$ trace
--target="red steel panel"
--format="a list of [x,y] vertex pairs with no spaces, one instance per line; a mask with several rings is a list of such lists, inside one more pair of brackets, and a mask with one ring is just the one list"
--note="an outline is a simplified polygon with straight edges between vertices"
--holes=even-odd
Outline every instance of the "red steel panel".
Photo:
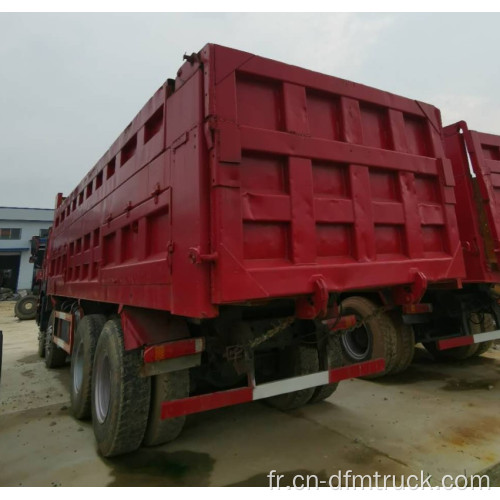
[[444,128],[444,142],[447,155],[451,160],[456,181],[456,210],[467,273],[466,281],[500,283],[500,185],[498,172],[500,172],[500,136],[470,131],[465,122],[459,122]]
[[162,403],[161,418],[163,419],[176,417],[189,414],[207,411],[219,408],[243,403],[252,401],[253,388],[248,387],[233,389],[219,392],[195,396],[191,397]]
[[382,358],[356,364],[346,366],[336,369],[329,370],[329,382],[333,383],[352,378],[356,378],[376,373],[382,372],[385,368],[385,360]]
[[451,166],[444,153],[439,110],[429,105],[356,84],[230,49],[214,46],[210,54],[215,75],[211,81],[216,104],[211,110],[216,137],[212,169],[213,251],[219,256],[213,271],[212,297],[215,304],[313,293],[312,276],[323,276],[329,291],[340,291],[398,285],[412,282],[414,276],[421,272],[430,283],[457,279],[465,275],[454,209],[454,181]]
[[319,278],[330,292],[411,284],[420,272],[430,284],[462,278],[465,274],[454,210],[455,201],[452,170],[444,155],[439,111],[434,107],[368,87],[219,46],[209,45],[180,67],[173,92],[170,82],[161,87],[67,199],[59,197],[47,255],[48,294],[161,310],[188,317],[215,317],[219,304],[312,293]]
[[204,133],[204,99],[202,66],[198,63],[183,65],[183,80],[177,82],[176,92],[172,94],[166,84],[162,86],[78,186],[67,198],[59,200],[47,254],[48,270],[48,293],[58,295],[167,311],[180,315],[194,317],[214,317],[217,312],[210,299],[209,268],[193,265],[188,258],[190,248],[197,247],[204,253],[210,246],[208,198],[208,155]]

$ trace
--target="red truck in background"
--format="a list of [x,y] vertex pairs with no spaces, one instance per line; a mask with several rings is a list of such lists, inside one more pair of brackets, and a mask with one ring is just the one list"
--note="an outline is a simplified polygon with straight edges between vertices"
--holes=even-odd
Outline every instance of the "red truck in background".
[[411,363],[415,341],[423,342],[437,356],[446,351],[457,358],[458,343],[485,329],[485,318],[497,323],[496,297],[490,284],[495,275],[467,281],[469,266],[456,205],[455,165],[448,157],[439,111],[435,107],[386,92],[210,43],[186,59],[174,78],[160,88],[69,196],[59,195],[45,258],[39,309],[39,350],[49,368],[62,366],[71,355],[71,407],[76,418],[91,418],[99,451],[107,457],[174,440],[189,414],[262,398],[277,409],[287,410],[328,398],[342,379],[397,374]]
[[[428,322],[423,329],[426,338],[432,337],[438,330],[440,336],[446,335],[450,337],[424,344],[434,356],[443,359],[464,359],[484,353],[500,335],[500,309],[498,303],[500,296],[500,211],[498,191],[500,187],[500,137],[495,135],[470,131],[466,123],[462,121],[443,128],[443,140],[447,157],[451,159],[455,181],[456,211],[463,255],[467,273],[462,288],[454,293],[436,293],[429,299],[436,304],[434,313],[427,317]],[[415,327],[422,330],[422,325]]]

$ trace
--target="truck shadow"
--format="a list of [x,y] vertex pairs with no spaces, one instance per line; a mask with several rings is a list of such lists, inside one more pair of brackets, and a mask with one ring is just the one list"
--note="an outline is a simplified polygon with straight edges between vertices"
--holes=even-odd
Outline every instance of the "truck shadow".
[[176,451],[170,452],[160,449],[141,449],[133,453],[111,459],[103,459],[104,463],[111,468],[112,480],[107,486],[208,486],[210,477],[215,461],[209,454],[190,451]]
[[434,360],[430,354],[423,348],[417,347],[415,351],[415,356],[411,365],[401,373],[387,376],[373,380],[380,385],[401,385],[440,381],[445,383],[439,389],[446,391],[493,390],[500,383],[500,360],[482,356],[465,360],[445,363]]

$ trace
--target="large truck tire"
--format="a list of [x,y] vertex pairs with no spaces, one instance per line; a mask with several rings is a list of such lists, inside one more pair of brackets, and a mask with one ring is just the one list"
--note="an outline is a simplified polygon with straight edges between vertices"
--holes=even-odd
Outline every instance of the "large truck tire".
[[88,419],[91,415],[90,405],[91,391],[92,369],[95,350],[98,338],[106,322],[106,316],[98,314],[85,315],[79,322],[75,334],[71,359],[70,378],[71,382],[70,395],[72,413],[78,419]]
[[139,372],[142,362],[140,350],[125,351],[121,322],[119,317],[106,321],[97,343],[94,359],[92,378],[91,407],[94,433],[100,454],[105,457],[110,457],[134,451],[141,445],[145,433],[149,410],[151,387],[151,381],[149,377],[140,377]]
[[439,350],[436,342],[432,341],[433,342],[423,342],[425,349],[432,355],[435,360],[440,361],[460,361],[468,359],[475,355],[478,348],[478,344],[472,344],[453,348],[444,350]]
[[[478,315],[473,315],[470,322],[472,334],[494,331],[496,328],[496,323],[494,319],[492,314],[486,313],[481,317]],[[478,357],[490,350],[494,346],[494,341],[488,341],[479,343],[476,351],[473,355],[473,357]]]
[[395,326],[386,312],[380,311],[378,306],[368,299],[363,297],[354,296],[346,299],[341,303],[341,310],[343,315],[355,315],[358,320],[363,320],[367,323],[355,329],[341,334],[341,343],[346,363],[358,363],[381,358],[385,360],[385,371],[360,378],[369,379],[381,377],[391,372],[396,362],[397,340],[397,334]]
[[38,334],[38,349],[37,351],[40,358],[44,358],[45,356],[46,336],[46,332],[39,329]]
[[52,311],[49,320],[45,334],[45,364],[47,368],[58,368],[64,366],[66,362],[67,357],[67,353],[53,342],[54,327],[55,319],[55,311]]
[[494,341],[485,341],[487,342],[482,342],[478,344],[478,347],[476,351],[473,355],[473,357],[478,357],[487,352],[493,347],[494,343]]
[[161,406],[163,402],[173,400],[189,397],[190,383],[189,370],[181,370],[173,372],[162,374],[152,377],[151,401],[147,426],[143,442],[144,446],[157,446],[171,441],[178,437],[184,427],[186,416],[165,419],[161,420]]
[[15,305],[15,316],[21,320],[32,320],[36,318],[37,302],[37,297],[34,295],[26,295],[18,300]]
[[[301,345],[296,345],[288,348],[284,350],[282,359],[285,376],[287,378],[319,372],[319,361],[317,348],[315,346]],[[300,407],[306,404],[312,398],[315,388],[309,388],[275,396],[265,399],[270,406],[283,411],[289,411]]]
[[[320,361],[319,366],[320,371],[333,369],[336,368],[340,368],[343,364],[342,349],[340,345],[340,339],[338,335],[330,335],[326,348],[327,350],[327,366],[325,366],[325,361],[321,362],[322,357],[320,356]],[[314,388],[313,394],[308,403],[311,404],[317,403],[326,399],[332,395],[336,390],[338,386],[338,382]]]
[[415,349],[415,338],[414,331],[411,325],[405,325],[399,312],[395,312],[390,315],[393,322],[397,336],[395,361],[393,366],[389,373],[392,375],[400,373],[406,370],[413,360]]
[[[438,350],[436,342],[427,342],[423,344],[427,351],[438,361],[461,361],[484,354],[492,345],[490,342],[486,342],[477,344],[472,344],[444,350]],[[473,313],[470,318],[469,324],[472,335],[487,331],[493,331],[495,328],[495,322],[491,314],[485,314],[481,319],[480,315]]]

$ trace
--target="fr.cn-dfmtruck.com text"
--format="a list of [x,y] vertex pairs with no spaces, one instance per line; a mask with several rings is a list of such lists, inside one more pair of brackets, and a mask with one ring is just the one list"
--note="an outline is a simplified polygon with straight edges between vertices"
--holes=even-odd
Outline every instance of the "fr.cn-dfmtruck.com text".
[[423,472],[405,475],[375,473],[370,475],[354,474],[353,470],[339,471],[329,476],[310,474],[296,474],[292,476],[279,473],[275,470],[271,470],[267,476],[269,489],[318,489],[324,487],[335,489],[386,489],[391,488],[416,490],[425,488],[438,489],[490,489],[490,478],[486,475],[469,475],[465,474],[457,475],[445,475],[440,478],[433,478],[430,474]]

